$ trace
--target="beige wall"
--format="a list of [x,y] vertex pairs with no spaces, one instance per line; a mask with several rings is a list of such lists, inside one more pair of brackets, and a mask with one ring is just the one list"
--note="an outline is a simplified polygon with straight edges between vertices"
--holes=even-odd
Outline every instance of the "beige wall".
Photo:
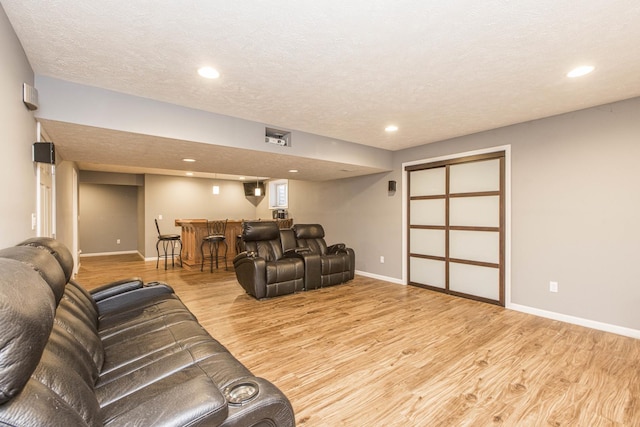
[[[184,177],[176,177],[156,175],[145,175],[145,219],[144,223],[145,237],[145,251],[143,255],[147,258],[152,258],[156,256],[155,246],[157,238],[154,221],[161,214],[163,219],[158,221],[163,233],[180,233],[180,228],[174,225],[175,219],[201,218],[212,219],[251,219],[256,218],[258,210],[252,201],[244,196],[244,189],[241,182]],[[211,194],[214,181],[220,188],[220,195]],[[268,203],[263,198],[262,203]]]
[[36,124],[32,112],[28,111],[22,101],[22,84],[27,83],[33,85],[34,75],[21,46],[3,10],[0,5],[0,57],[2,62],[0,76],[0,145],[3,165],[0,169],[0,180],[2,187],[0,209],[0,247],[13,245],[29,237],[34,236],[36,232],[31,228],[31,214],[36,212],[36,175],[32,155],[32,143],[36,141]]

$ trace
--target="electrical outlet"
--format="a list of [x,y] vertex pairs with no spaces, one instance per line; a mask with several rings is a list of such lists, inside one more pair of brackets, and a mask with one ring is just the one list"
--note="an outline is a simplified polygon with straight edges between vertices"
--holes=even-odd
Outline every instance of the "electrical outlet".
[[549,284],[549,291],[552,292],[557,293],[558,291],[558,282],[554,281],[550,281]]
[[118,238],[116,241],[116,245],[117,243],[119,245],[121,242],[120,238],[119,240]]
[[158,220],[162,220],[163,219],[163,215],[161,214],[158,215]]
[[380,263],[384,263],[385,261],[384,256],[380,256]]

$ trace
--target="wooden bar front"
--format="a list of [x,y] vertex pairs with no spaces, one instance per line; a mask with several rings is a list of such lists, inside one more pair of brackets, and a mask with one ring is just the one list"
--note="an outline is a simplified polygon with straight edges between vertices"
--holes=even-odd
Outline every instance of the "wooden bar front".
[[[175,225],[181,227],[181,235],[183,248],[182,253],[183,266],[188,269],[199,269],[202,261],[200,249],[203,238],[208,235],[207,224],[207,219],[175,219]],[[236,254],[236,237],[242,233],[242,220],[228,220],[225,235],[228,248],[227,255],[227,263],[230,268],[233,268],[232,262]],[[287,228],[291,227],[292,219],[278,221],[280,228]],[[209,263],[208,248],[205,248],[205,264]],[[219,250],[220,257],[224,254],[224,244],[221,244]]]

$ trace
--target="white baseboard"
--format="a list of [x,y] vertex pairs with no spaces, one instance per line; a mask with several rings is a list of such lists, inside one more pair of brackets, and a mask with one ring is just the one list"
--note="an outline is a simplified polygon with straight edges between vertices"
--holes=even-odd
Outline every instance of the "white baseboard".
[[376,279],[393,283],[402,285],[406,284],[400,279],[399,279],[391,277],[379,275],[367,272],[357,270],[356,269],[355,274],[367,277]]
[[135,250],[131,250],[133,251],[121,251],[113,252],[91,253],[82,253],[78,256],[82,257],[80,258],[85,257],[105,256],[120,255],[132,254],[136,254],[141,258],[143,258],[139,251]]
[[554,320],[560,321],[590,328],[629,337],[633,338],[640,339],[640,330],[633,329],[577,317],[549,311],[522,305],[510,303],[512,304],[507,304],[506,308]]
[[[640,330],[620,326],[592,320],[536,308],[518,304],[508,303],[505,308],[550,319],[603,331],[633,338],[640,339]],[[404,285],[406,284],[400,279],[375,274],[363,271],[356,270],[355,273],[359,275],[389,282]]]

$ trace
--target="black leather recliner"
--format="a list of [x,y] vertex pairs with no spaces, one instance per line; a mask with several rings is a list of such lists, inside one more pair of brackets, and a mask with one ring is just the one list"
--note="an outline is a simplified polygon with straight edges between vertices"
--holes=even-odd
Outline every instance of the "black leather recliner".
[[266,298],[293,293],[304,289],[304,263],[302,258],[295,248],[289,248],[285,251],[282,244],[280,229],[275,221],[248,221],[242,223],[242,240],[244,244],[245,251],[237,255],[233,261],[237,279],[246,292],[258,299]]
[[219,426],[223,427],[266,426],[292,427],[296,424],[293,410],[287,398],[269,381],[256,377],[234,357],[222,344],[211,337],[168,285],[159,283],[144,284],[139,278],[110,283],[89,293],[71,279],[73,259],[67,248],[51,238],[32,238],[13,248],[0,249],[0,425],[28,427],[53,426]]
[[[319,224],[295,224],[292,228],[295,235],[297,248],[307,248],[310,253],[302,254],[305,259],[305,267],[311,271],[307,272],[306,288],[307,290],[344,283],[354,278],[355,274],[355,254],[352,248],[348,248],[342,243],[327,246],[324,239],[325,235],[323,227]],[[319,256],[319,268],[311,268],[317,261],[312,259],[312,255]]]

